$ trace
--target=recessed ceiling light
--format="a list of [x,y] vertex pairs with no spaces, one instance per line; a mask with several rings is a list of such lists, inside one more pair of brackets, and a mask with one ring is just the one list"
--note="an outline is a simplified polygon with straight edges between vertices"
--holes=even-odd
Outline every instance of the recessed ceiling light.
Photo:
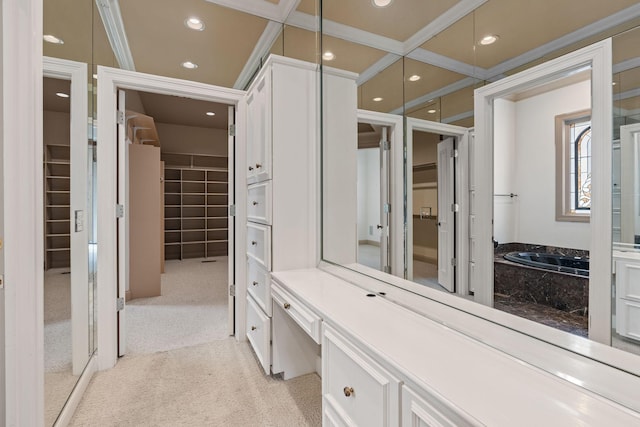
[[386,7],[391,4],[392,0],[372,0],[372,4],[376,7],[383,8],[381,7]]
[[64,41],[61,39],[53,35],[44,35],[43,38],[46,42],[54,44],[64,44]]
[[199,18],[195,17],[191,17],[185,20],[185,24],[188,28],[199,31],[203,31],[205,29],[205,25]]
[[97,79],[98,78],[98,74],[93,74],[93,79]]
[[330,61],[334,59],[335,59],[335,53],[334,55],[331,51],[327,51],[323,53],[322,58],[324,60]]
[[437,110],[433,109],[431,109],[427,111],[427,113],[432,114],[436,113]]
[[415,82],[416,81],[420,80],[421,78],[421,76],[417,75],[413,75],[409,77],[409,81]]
[[383,100],[383,98],[381,97],[377,97],[373,98],[373,101],[375,102],[379,102]]
[[190,61],[186,61],[181,64],[182,67],[189,69],[195,69],[199,66],[198,65]]
[[213,112],[210,111],[205,113],[207,116],[215,116],[215,112]]
[[61,92],[57,92],[56,94],[58,97],[65,98],[69,98],[70,95],[66,93]]
[[618,82],[612,82],[612,84],[614,87],[617,83]]
[[487,35],[480,39],[479,43],[482,45],[490,45],[496,42],[499,38],[499,36],[498,35],[494,35],[490,34],[492,35]]

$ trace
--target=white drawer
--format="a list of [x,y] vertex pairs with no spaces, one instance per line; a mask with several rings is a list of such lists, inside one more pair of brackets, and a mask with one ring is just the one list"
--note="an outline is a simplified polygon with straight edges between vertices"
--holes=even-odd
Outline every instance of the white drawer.
[[256,354],[266,374],[270,374],[271,358],[271,349],[270,345],[271,333],[270,317],[266,316],[255,302],[252,297],[247,295],[247,314],[246,335]]
[[351,344],[334,330],[325,324],[322,345],[322,389],[323,397],[331,403],[337,413],[341,414],[344,424],[370,427],[381,426],[389,427],[399,425],[400,382],[361,351]]
[[271,227],[259,224],[251,223],[247,223],[247,254],[267,270],[271,271]]
[[272,317],[272,309],[270,285],[270,273],[264,269],[261,265],[257,263],[251,258],[249,258],[247,264],[247,290],[250,295],[254,297],[255,301],[268,316]]
[[617,298],[616,305],[616,332],[623,336],[636,340],[640,340],[640,302],[633,301]]
[[272,209],[271,205],[272,197],[272,181],[268,181],[252,185],[248,187],[247,202],[247,220],[264,224],[271,225],[272,221]]
[[405,384],[402,388],[402,427],[421,427],[425,426],[436,427],[471,427],[480,426],[483,424],[472,418],[450,403],[446,403],[432,396],[420,396]]
[[640,262],[629,260],[616,260],[616,297],[640,302]]
[[322,427],[356,427],[356,425],[337,409],[333,405],[332,401],[325,398],[323,398],[323,403],[322,407],[323,413]]
[[296,298],[273,281],[271,287],[271,294],[273,303],[279,305],[317,344],[321,344],[321,331],[322,319]]

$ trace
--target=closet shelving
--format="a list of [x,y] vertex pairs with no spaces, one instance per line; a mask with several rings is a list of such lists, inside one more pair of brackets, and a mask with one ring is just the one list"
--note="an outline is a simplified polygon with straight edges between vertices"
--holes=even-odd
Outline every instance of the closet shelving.
[[162,153],[161,157],[165,164],[164,192],[165,196],[165,259],[205,258],[215,256],[227,255],[228,235],[228,180],[227,157],[196,154]]
[[47,144],[44,151],[44,186],[45,198],[44,202],[45,236],[45,269],[70,267],[70,147],[67,145]]

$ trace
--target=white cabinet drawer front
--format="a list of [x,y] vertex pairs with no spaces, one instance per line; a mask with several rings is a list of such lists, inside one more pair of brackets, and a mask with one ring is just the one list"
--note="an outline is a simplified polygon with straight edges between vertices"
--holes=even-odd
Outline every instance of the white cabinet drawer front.
[[323,418],[322,427],[357,427],[356,424],[337,409],[332,399],[323,398]]
[[317,344],[321,344],[321,331],[322,319],[296,298],[277,284],[272,282],[271,291],[272,299],[273,303],[279,305]]
[[272,181],[269,181],[252,185],[248,187],[247,204],[247,220],[271,225],[272,219],[271,215],[272,211],[271,205],[272,195]]
[[621,335],[636,340],[640,340],[640,302],[627,300],[618,298],[616,306],[616,331]]
[[349,343],[331,328],[325,325],[322,344],[322,388],[323,396],[335,404],[337,412],[345,414],[345,424],[371,427],[380,426],[391,427],[399,424],[399,402],[400,382],[392,376],[359,350]]
[[623,298],[640,302],[640,261],[617,260],[616,263],[616,296],[619,298]]
[[256,83],[251,90],[247,97],[247,174],[247,183],[259,182],[270,179],[271,175],[272,118],[271,107],[271,72],[266,72]]
[[266,374],[270,374],[271,356],[271,350],[270,346],[271,332],[270,318],[264,314],[257,304],[254,302],[252,297],[247,295],[247,314],[246,335],[256,354]]
[[471,427],[483,425],[450,404],[446,404],[434,397],[424,398],[420,396],[404,384],[402,388],[402,427]]
[[247,254],[267,270],[271,271],[271,228],[268,226],[252,223],[247,223]]
[[270,286],[270,273],[264,269],[261,265],[257,263],[251,258],[249,258],[247,264],[247,290],[250,295],[254,297],[255,301],[269,317],[272,315],[272,308]]

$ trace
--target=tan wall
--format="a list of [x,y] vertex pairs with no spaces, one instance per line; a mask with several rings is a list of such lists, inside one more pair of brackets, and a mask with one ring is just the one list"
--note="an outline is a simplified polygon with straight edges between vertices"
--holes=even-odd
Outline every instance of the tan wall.
[[[426,261],[437,262],[438,250],[438,233],[436,220],[421,220],[413,217],[413,257]],[[433,163],[437,163],[437,145],[440,141],[440,136],[437,134],[413,131],[413,165],[419,165]],[[432,214],[436,216],[438,211],[437,202],[437,187],[416,189],[413,190],[413,215],[419,215],[421,205],[432,207]],[[413,172],[413,183],[437,183],[437,169],[431,169]]]
[[156,123],[156,126],[161,144],[161,152],[188,153],[204,154],[226,156],[228,151],[228,135],[226,129],[216,129],[186,126],[162,123]]
[[63,112],[43,111],[43,139],[45,145],[53,144],[64,145],[70,145],[70,114]]
[[413,134],[413,164],[416,165],[437,162],[437,144],[440,140],[440,136],[436,134],[414,131]]
[[125,104],[126,110],[133,111],[144,114],[146,114],[145,109],[140,97],[139,92],[131,90],[125,90]]

